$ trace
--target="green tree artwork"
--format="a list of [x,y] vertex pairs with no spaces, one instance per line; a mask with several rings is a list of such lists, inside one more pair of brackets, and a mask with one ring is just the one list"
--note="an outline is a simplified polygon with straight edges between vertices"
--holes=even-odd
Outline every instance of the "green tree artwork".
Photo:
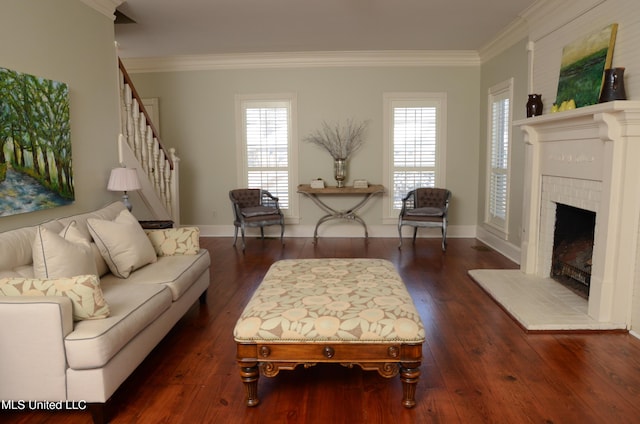
[[0,217],[61,206],[73,202],[74,198],[69,117],[69,90],[66,84],[3,68],[0,68]]

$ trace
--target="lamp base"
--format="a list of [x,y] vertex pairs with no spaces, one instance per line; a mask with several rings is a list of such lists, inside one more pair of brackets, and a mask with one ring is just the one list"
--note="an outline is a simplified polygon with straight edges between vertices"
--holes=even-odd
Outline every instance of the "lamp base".
[[132,210],[132,205],[129,200],[129,198],[127,192],[124,192],[122,199],[122,201],[130,213]]

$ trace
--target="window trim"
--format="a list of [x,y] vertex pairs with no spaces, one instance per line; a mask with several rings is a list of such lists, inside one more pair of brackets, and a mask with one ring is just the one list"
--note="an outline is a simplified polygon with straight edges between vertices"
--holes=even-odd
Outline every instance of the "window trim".
[[[513,132],[513,113],[514,79],[509,79],[494,85],[488,89],[487,100],[487,104],[486,165],[485,209],[484,220],[485,228],[491,233],[505,240],[508,240],[509,230],[509,212],[511,180],[511,167]],[[505,216],[504,220],[491,215],[491,188],[493,145],[492,135],[493,129],[493,123],[492,104],[499,98],[505,97],[509,99],[509,116],[507,126],[509,129],[507,152],[506,179],[507,177]]]
[[236,139],[237,187],[248,187],[248,171],[247,158],[245,109],[247,105],[283,103],[287,105],[289,112],[288,147],[289,171],[289,208],[283,211],[287,223],[295,224],[299,222],[299,203],[297,189],[299,179],[298,172],[298,148],[297,115],[297,95],[293,93],[273,93],[269,94],[236,94],[235,99]]
[[435,186],[446,187],[446,174],[447,116],[447,94],[443,92],[389,92],[383,94],[383,183],[386,187],[386,191],[383,197],[383,213],[382,220],[384,224],[397,224],[399,211],[393,208],[393,129],[393,109],[395,104],[408,102],[432,104],[437,108],[436,125],[436,153],[435,176]]

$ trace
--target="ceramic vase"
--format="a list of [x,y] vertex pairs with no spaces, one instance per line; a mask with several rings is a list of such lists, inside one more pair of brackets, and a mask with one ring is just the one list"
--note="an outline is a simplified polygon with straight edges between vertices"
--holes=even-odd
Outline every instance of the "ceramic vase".
[[605,69],[602,89],[600,94],[599,103],[617,100],[626,100],[626,96],[624,84],[624,67]]
[[541,94],[528,94],[528,100],[526,106],[526,111],[527,117],[530,117],[542,115],[543,105],[541,98]]

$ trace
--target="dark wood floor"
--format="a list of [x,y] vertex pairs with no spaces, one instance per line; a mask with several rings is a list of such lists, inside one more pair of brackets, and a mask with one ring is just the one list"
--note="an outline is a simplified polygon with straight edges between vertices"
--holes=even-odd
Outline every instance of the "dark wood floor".
[[[317,245],[304,238],[287,239],[283,248],[276,239],[248,239],[245,255],[239,248],[232,248],[230,238],[204,238],[201,245],[211,252],[213,262],[207,306],[195,305],[123,385],[113,397],[114,423],[388,423],[640,423],[640,340],[623,333],[571,334],[527,334],[467,276],[467,270],[479,268],[516,268],[515,264],[472,239],[450,239],[447,254],[441,253],[438,239],[419,239],[414,248],[409,241],[400,252],[397,248],[397,239],[370,239],[368,244],[362,239],[320,239]],[[260,405],[252,409],[244,405],[244,391],[236,363],[232,330],[241,311],[268,268],[276,259],[310,257],[367,257],[384,258],[393,262],[404,279],[425,324],[427,337],[423,350],[422,374],[416,393],[417,406],[409,411],[401,406],[401,384],[398,378],[385,379],[376,374],[329,364],[283,372],[274,378],[261,378],[259,385]],[[0,414],[0,423],[86,423],[91,421],[88,412],[41,413],[9,413],[5,411]]]

